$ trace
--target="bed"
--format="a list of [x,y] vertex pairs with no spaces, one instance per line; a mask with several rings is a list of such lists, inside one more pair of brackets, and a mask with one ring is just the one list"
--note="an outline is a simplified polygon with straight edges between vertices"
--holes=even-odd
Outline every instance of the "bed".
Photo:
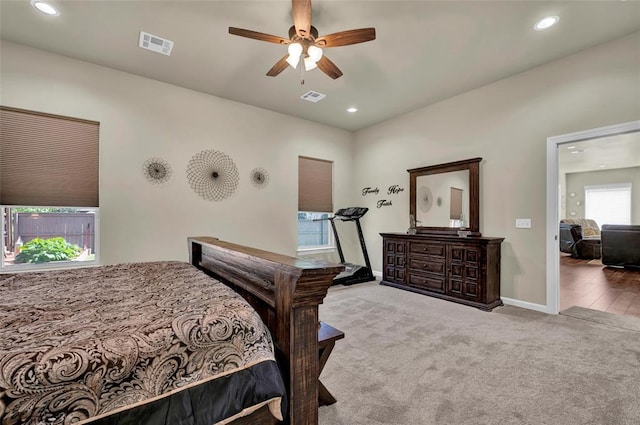
[[0,275],[0,424],[169,424],[173,425],[192,424],[271,424],[280,421],[296,425],[317,424],[317,308],[340,267],[317,262],[309,262],[220,241],[214,238],[203,237],[188,239],[190,262],[158,262],[123,264],[74,270]]

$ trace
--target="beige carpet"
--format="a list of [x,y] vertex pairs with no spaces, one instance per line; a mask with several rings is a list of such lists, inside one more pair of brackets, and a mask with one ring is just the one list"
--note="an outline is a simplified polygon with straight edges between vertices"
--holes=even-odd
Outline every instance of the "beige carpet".
[[549,315],[507,306],[488,313],[472,308],[372,283],[332,287],[320,311],[320,319],[346,332],[346,339],[338,341],[321,377],[322,381],[338,400],[336,404],[320,408],[320,425],[469,425],[473,424],[588,425],[640,425],[640,332],[618,326],[612,321],[600,324],[591,315],[589,320],[565,315]]

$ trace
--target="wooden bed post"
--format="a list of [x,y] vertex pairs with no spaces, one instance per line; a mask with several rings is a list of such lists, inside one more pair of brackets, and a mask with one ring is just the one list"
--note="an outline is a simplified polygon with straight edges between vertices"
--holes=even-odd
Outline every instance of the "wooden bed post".
[[278,359],[289,393],[288,423],[292,425],[318,425],[318,383],[319,367],[318,344],[318,306],[323,300],[335,276],[343,270],[344,266],[318,261],[290,257],[226,242],[209,237],[193,237],[189,239],[190,263],[233,288],[252,304],[267,325],[273,337]]

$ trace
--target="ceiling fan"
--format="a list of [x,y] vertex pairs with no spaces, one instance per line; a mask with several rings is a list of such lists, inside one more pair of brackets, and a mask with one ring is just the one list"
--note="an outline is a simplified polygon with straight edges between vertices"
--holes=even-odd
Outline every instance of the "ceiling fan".
[[327,35],[319,36],[317,29],[311,25],[311,0],[292,0],[292,7],[293,25],[289,30],[289,39],[277,36],[239,28],[229,27],[230,34],[283,45],[288,45],[288,54],[282,58],[267,72],[267,76],[277,76],[289,65],[296,69],[301,59],[304,65],[304,70],[309,71],[317,67],[332,79],[336,79],[343,75],[340,69],[324,55],[322,49],[350,45],[375,40],[375,28],[367,28],[348,30]]

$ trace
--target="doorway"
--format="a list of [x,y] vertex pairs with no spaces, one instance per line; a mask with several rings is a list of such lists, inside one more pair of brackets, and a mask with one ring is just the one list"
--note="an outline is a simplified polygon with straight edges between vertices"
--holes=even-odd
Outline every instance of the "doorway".
[[547,294],[546,307],[548,313],[557,314],[560,310],[560,265],[558,231],[559,222],[564,214],[571,214],[571,210],[567,210],[566,197],[566,181],[562,185],[559,167],[559,153],[563,147],[568,148],[579,143],[621,135],[640,132],[640,121],[625,123],[557,136],[549,137],[547,141],[547,272],[547,285],[546,290]]

